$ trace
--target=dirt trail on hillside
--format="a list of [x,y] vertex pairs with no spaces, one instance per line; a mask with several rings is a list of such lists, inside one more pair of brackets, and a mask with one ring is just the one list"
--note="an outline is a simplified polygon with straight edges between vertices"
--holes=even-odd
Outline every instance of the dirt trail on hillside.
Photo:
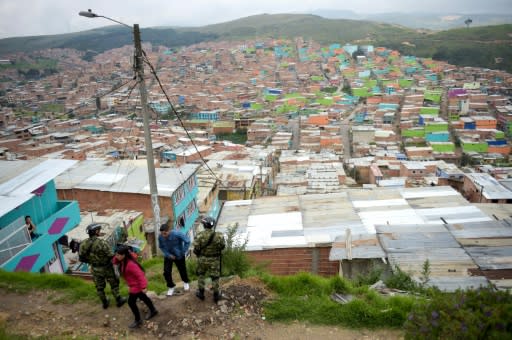
[[[69,304],[51,302],[59,299],[58,293],[51,291],[37,291],[22,295],[0,290],[0,324],[3,324],[8,333],[29,336],[68,339],[91,337],[102,339],[170,339],[320,339],[324,340],[335,339],[402,339],[402,332],[387,330],[378,331],[364,330],[354,330],[336,327],[320,326],[312,326],[297,322],[289,324],[273,323],[264,320],[261,301],[269,296],[263,285],[253,280],[236,280],[223,287],[224,299],[217,305],[213,304],[211,292],[207,292],[206,300],[203,302],[196,298],[193,286],[189,293],[178,290],[178,295],[170,297],[151,295],[159,314],[151,320],[145,322],[141,328],[132,331],[127,326],[134,320],[128,305],[118,308],[111,306],[105,311],[99,303],[82,303]],[[140,303],[139,307],[143,316],[146,312],[146,306]]]

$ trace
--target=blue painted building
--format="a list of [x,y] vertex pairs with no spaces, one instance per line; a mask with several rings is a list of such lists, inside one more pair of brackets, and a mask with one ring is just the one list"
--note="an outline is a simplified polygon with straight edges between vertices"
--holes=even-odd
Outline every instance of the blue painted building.
[[447,132],[432,132],[426,133],[425,137],[426,141],[431,142],[448,142],[450,138],[450,136],[449,132],[445,131]]
[[358,47],[358,45],[353,45],[347,44],[343,46],[343,48],[347,53],[351,55],[356,51],[357,51]]
[[201,111],[203,112],[193,113],[191,114],[191,118],[193,119],[202,120],[215,121],[219,120],[219,115],[218,111]]
[[[73,160],[47,160],[43,162],[37,161],[0,161],[0,177],[3,181],[0,185],[0,268],[7,271],[46,272],[63,273],[68,269],[63,253],[61,243],[65,243],[65,234],[77,226],[80,221],[80,210],[77,201],[68,201],[58,200],[54,178],[70,168],[77,162]],[[30,215],[36,227],[37,237],[31,238],[24,221],[25,215]]]
[[199,212],[196,199],[198,193],[197,178],[195,172],[183,182],[179,186],[171,195],[172,205],[174,220],[174,224],[175,228],[180,219],[183,218],[185,222],[185,225],[182,231],[187,232],[191,229],[199,215]]
[[165,114],[171,111],[171,107],[169,103],[167,103],[151,102],[149,105],[153,110],[160,114]]

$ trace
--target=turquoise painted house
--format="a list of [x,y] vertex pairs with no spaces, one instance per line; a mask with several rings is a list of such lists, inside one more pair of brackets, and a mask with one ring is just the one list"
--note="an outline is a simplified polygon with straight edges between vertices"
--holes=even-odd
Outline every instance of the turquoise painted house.
[[[68,201],[58,200],[54,178],[73,166],[78,161],[70,160],[47,160],[42,162],[39,160],[19,161],[0,161],[0,268],[7,271],[43,272],[64,273],[68,269],[63,253],[61,244],[66,243],[65,234],[77,226],[80,221],[80,210],[77,201]],[[36,227],[36,232],[39,236],[32,240],[23,220],[26,215],[30,215]]]
[[200,111],[202,112],[195,113],[191,113],[191,119],[214,121],[220,120],[219,119],[219,112],[217,111]]
[[174,228],[182,217],[185,221],[185,225],[182,231],[186,233],[191,229],[199,215],[199,210],[196,201],[198,190],[196,172],[194,172],[178,186],[178,188],[172,193],[171,198],[173,205],[172,205],[174,220]]

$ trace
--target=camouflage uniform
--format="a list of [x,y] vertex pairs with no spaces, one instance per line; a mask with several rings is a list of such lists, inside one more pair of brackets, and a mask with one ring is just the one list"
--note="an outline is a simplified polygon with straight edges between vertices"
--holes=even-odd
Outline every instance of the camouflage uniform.
[[88,262],[91,266],[91,270],[96,288],[97,294],[104,303],[107,299],[104,291],[106,286],[107,281],[110,285],[112,294],[116,299],[119,302],[121,298],[119,291],[119,280],[115,273],[112,262],[113,254],[111,247],[106,241],[95,236],[92,236],[82,243],[79,250],[79,255],[83,255],[88,253]]
[[[205,285],[205,277],[211,277],[214,293],[218,295],[219,291],[219,278],[221,274],[220,269],[221,271],[220,264],[222,251],[225,247],[225,241],[222,233],[209,229],[205,229],[204,231],[200,232],[194,241],[194,252],[195,252],[198,257],[197,271],[198,279],[198,289],[204,291]],[[215,235],[210,244],[206,246],[213,232]]]

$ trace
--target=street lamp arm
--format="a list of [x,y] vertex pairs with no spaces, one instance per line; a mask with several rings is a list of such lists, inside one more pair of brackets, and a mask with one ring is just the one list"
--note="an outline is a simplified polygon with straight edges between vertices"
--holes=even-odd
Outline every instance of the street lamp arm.
[[99,17],[104,18],[111,21],[127,27],[130,28],[132,28],[132,26],[106,16],[96,14],[89,9],[88,11],[81,11],[80,10],[79,15],[82,16],[89,18],[94,18]]

